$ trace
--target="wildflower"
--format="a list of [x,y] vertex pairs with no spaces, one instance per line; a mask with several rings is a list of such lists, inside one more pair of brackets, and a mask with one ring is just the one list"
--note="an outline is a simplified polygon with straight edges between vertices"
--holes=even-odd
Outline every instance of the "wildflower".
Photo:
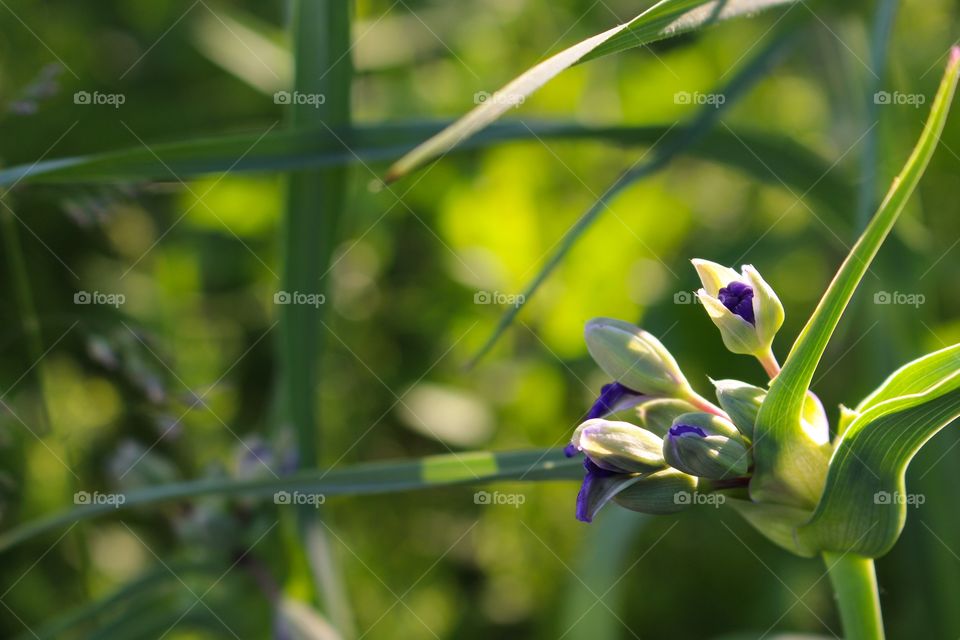
[[704,286],[696,294],[712,320],[719,329],[725,346],[733,353],[752,355],[757,357],[772,377],[780,371],[772,352],[772,342],[784,319],[784,311],[781,303],[772,289],[751,265],[743,265],[741,273],[708,260],[694,259],[693,263]]

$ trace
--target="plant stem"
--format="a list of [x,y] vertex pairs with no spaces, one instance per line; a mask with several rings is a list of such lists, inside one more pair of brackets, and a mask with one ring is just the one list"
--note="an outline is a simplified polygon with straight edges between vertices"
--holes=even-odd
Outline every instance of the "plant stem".
[[838,604],[843,627],[845,640],[883,640],[884,633],[873,559],[849,553],[824,552],[823,556]]
[[685,399],[691,404],[702,411],[726,418],[728,417],[727,413],[696,392],[691,390],[689,394]]
[[772,381],[779,373],[781,368],[771,348],[763,357],[759,357],[757,358]]
[[[291,23],[294,57],[294,93],[289,112],[292,129],[333,129],[349,126],[352,71],[350,56],[350,18],[352,3],[345,0],[296,0],[292,2]],[[319,170],[294,172],[289,177],[283,235],[283,271],[281,289],[289,293],[326,293],[322,275],[327,270],[336,240],[342,206],[346,191],[346,170],[342,167],[330,167]],[[316,404],[322,348],[320,327],[323,322],[323,306],[288,304],[280,307],[280,357],[282,405],[287,424],[294,426],[301,467],[316,469],[321,456]],[[293,550],[295,557],[305,553],[319,599],[342,638],[353,637],[352,617],[339,574],[338,562],[327,536],[327,527],[317,510],[306,505],[296,512],[301,548]],[[299,101],[297,94],[314,98]],[[299,564],[299,557],[294,558],[294,568]]]

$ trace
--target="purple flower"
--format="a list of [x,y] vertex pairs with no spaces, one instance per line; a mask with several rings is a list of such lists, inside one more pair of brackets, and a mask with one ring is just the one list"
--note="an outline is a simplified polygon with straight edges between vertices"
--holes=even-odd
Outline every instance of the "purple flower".
[[729,310],[751,324],[755,326],[755,319],[753,305],[754,292],[753,288],[742,282],[734,281],[719,290],[717,297],[722,304]]
[[610,498],[603,495],[607,493],[606,487],[614,476],[621,476],[625,479],[630,477],[626,474],[621,474],[601,468],[588,459],[584,459],[584,465],[586,472],[577,500],[576,509],[576,516],[577,520],[588,523],[592,522],[593,517],[598,509]]
[[603,386],[599,396],[587,414],[586,419],[602,418],[612,413],[634,406],[639,403],[643,395],[626,387],[618,382],[613,382]]
[[[600,394],[586,416],[586,420],[604,417],[611,414],[634,406],[641,401],[644,395],[634,391],[617,382],[613,382],[602,386]],[[565,446],[564,453],[567,457],[574,457],[579,452],[576,446],[572,443]]]

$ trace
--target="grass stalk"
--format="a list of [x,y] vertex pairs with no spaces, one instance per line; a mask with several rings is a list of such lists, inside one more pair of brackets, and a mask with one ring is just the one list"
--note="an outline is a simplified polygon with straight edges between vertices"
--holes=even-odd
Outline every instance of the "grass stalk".
[[[352,76],[350,57],[350,21],[351,3],[345,0],[293,0],[291,22],[294,47],[294,85],[289,111],[289,125],[294,130],[308,130],[326,127],[342,129],[350,125],[350,91]],[[289,175],[282,242],[283,261],[281,289],[290,293],[326,293],[321,275],[330,263],[346,189],[346,170],[340,166],[296,172]],[[323,348],[320,330],[324,308],[307,305],[287,304],[280,307],[280,359],[282,405],[287,424],[293,424],[302,468],[316,468],[320,459],[319,422],[315,406]],[[296,513],[301,551],[306,553],[321,604],[344,639],[352,636],[352,618],[338,573],[336,560],[319,513],[308,505]]]

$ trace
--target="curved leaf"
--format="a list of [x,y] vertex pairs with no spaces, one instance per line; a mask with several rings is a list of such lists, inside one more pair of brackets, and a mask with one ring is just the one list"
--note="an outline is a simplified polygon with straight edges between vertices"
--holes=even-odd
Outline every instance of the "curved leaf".
[[922,134],[903,169],[894,181],[880,207],[843,263],[811,317],[797,339],[780,373],[774,380],[759,412],[755,428],[754,450],[756,465],[750,488],[752,499],[810,508],[818,502],[826,470],[827,454],[825,448],[807,438],[802,427],[801,416],[805,395],[824,351],[848,303],[919,181],[938,143],[960,75],[960,49],[954,48]]
[[893,546],[904,526],[908,505],[917,503],[916,497],[906,493],[904,473],[915,454],[930,438],[960,415],[960,372],[944,383],[923,394],[896,399],[874,406],[852,423],[837,448],[831,461],[824,494],[809,523],[798,529],[798,541],[805,549],[855,553],[869,557],[880,557]]
[[531,68],[510,82],[453,124],[429,139],[401,158],[388,171],[384,181],[394,181],[431,159],[443,154],[494,121],[563,71],[578,63],[691,31],[712,23],[795,1],[791,0],[662,0],[631,20],[580,42],[554,55]]
[[906,364],[895,371],[873,392],[857,405],[856,411],[861,413],[883,402],[903,396],[919,394],[940,383],[960,370],[960,343],[929,354]]
[[269,496],[278,491],[308,491],[329,496],[378,494],[445,486],[508,480],[521,481],[536,481],[562,479],[582,479],[582,461],[565,457],[561,448],[505,452],[474,452],[433,456],[411,461],[360,464],[342,469],[309,471],[277,479],[238,480],[227,478],[203,479],[151,487],[126,493],[123,505],[97,504],[70,509],[17,527],[0,535],[0,552],[36,536],[74,522],[98,517],[139,506],[211,494],[226,495]]

